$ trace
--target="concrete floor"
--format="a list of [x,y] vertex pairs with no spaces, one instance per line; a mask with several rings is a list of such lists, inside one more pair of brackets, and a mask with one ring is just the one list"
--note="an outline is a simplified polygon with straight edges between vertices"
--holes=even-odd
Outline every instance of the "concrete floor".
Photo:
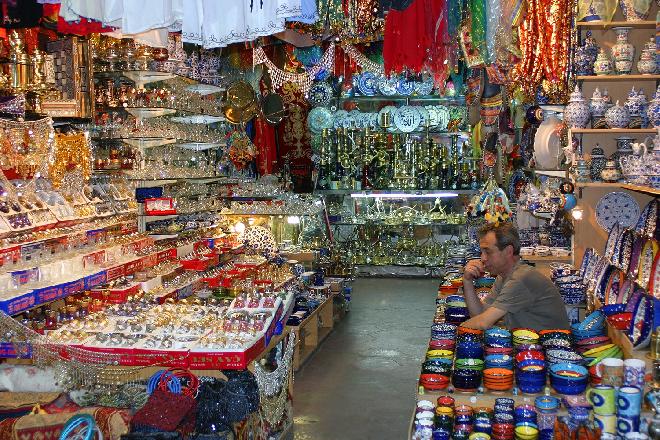
[[430,335],[430,329],[434,313],[438,281],[410,279],[359,279],[354,282],[350,311],[295,376],[294,389],[294,440],[403,440],[408,438],[408,426],[414,406],[416,382]]

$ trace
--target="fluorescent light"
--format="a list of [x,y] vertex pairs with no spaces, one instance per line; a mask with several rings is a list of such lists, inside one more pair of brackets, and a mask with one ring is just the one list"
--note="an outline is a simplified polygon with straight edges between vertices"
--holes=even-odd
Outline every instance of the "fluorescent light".
[[458,197],[458,193],[448,192],[443,192],[441,193],[411,194],[405,193],[354,193],[350,194],[351,198],[388,198],[392,199],[423,198],[449,198]]
[[287,219],[287,223],[290,224],[299,224],[300,222],[300,217],[298,216],[288,216]]

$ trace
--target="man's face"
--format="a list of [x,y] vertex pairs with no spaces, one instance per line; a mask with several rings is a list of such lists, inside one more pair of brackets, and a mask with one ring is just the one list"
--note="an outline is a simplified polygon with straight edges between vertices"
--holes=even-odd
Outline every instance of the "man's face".
[[505,250],[500,250],[497,246],[497,242],[495,233],[491,231],[484,235],[480,241],[481,259],[487,271],[496,276],[497,275],[504,273],[507,267],[508,259],[508,254],[512,252],[509,245],[503,249]]

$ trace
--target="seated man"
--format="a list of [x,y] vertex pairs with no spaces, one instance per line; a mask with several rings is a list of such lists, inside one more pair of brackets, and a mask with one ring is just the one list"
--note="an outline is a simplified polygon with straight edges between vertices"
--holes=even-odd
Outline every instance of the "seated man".
[[[487,224],[479,230],[479,241],[482,259],[469,261],[464,268],[463,285],[465,300],[471,316],[463,325],[474,329],[487,329],[503,318],[508,328],[524,327],[537,330],[552,329],[570,329],[565,306],[559,292],[551,280],[532,267],[520,261],[520,241],[517,229],[510,222],[498,225]],[[475,292],[474,279],[481,277],[486,270],[491,274],[497,277],[490,293],[482,302]]]

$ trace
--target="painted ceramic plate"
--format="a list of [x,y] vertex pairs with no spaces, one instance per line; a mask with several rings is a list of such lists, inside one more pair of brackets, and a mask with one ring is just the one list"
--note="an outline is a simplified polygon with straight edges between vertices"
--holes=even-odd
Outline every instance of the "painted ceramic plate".
[[425,128],[429,127],[430,129],[431,123],[430,114],[428,110],[424,107],[422,106],[418,106],[416,107],[415,107],[418,113],[420,114],[421,118],[420,124],[420,128]]
[[653,300],[649,295],[642,294],[633,311],[633,318],[628,333],[634,347],[638,348],[642,348],[649,344],[652,325]]
[[607,265],[598,278],[597,285],[595,292],[596,297],[603,303],[605,303],[605,295],[608,281],[613,271],[616,271],[616,267],[612,265]]
[[619,304],[623,304],[627,303],[635,288],[635,283],[627,277],[621,286],[620,286],[616,302]]
[[599,201],[596,207],[596,220],[600,226],[609,231],[617,223],[626,229],[636,224],[640,214],[640,207],[632,196],[624,192],[612,192],[603,196]]
[[446,130],[450,120],[450,112],[448,108],[442,105],[437,105],[439,106],[435,106],[435,109],[438,121],[437,126],[438,130],[442,131]]
[[651,295],[660,300],[660,251],[656,255],[651,272],[649,284],[648,291]]
[[409,133],[415,131],[420,125],[421,121],[421,117],[419,113],[415,107],[411,106],[402,106],[394,113],[393,118],[394,124],[396,125],[397,129],[404,133]]
[[398,94],[405,96],[409,96],[410,95],[414,92],[415,88],[414,82],[410,81],[406,81],[408,80],[402,78],[398,80],[396,88]]
[[371,72],[363,72],[358,78],[357,85],[358,89],[362,95],[369,96],[373,96],[377,93],[378,89],[378,80],[375,74]]
[[420,82],[415,82],[415,92],[417,95],[424,96],[431,95],[434,85],[432,78],[429,77]]
[[659,246],[657,241],[653,239],[650,239],[646,241],[641,254],[638,269],[638,284],[644,288],[648,286],[655,259],[658,253]]
[[607,259],[612,260],[614,253],[616,245],[623,231],[619,224],[617,222],[609,231],[608,237],[604,251],[604,255]]
[[658,219],[660,215],[660,203],[656,197],[647,204],[639,218],[635,227],[637,233],[645,236],[658,238],[656,235]]
[[320,134],[323,129],[328,129],[333,127],[334,118],[332,112],[328,109],[324,107],[317,107],[312,109],[309,113],[307,122],[311,131],[316,134]]
[[397,86],[397,78],[388,78],[384,76],[380,76],[378,80],[378,91],[383,95],[387,96],[391,96],[396,95],[397,91],[396,84]]
[[381,114],[386,113],[390,114],[389,115],[390,127],[386,128],[390,132],[394,132],[396,131],[396,127],[393,120],[394,116],[395,112],[396,114],[397,108],[391,104],[380,109],[378,113],[379,122],[381,119]]
[[633,244],[635,236],[633,230],[626,229],[624,233],[619,246],[618,255],[618,262],[617,266],[623,270],[627,270],[629,266],[632,253]]
[[628,268],[628,272],[631,277],[636,278],[638,273],[638,268],[642,250],[646,240],[644,236],[638,235],[634,240],[629,263]]
[[373,113],[369,113],[370,118],[369,123],[370,127],[375,129],[379,129],[379,114],[375,112],[371,112]]
[[345,110],[339,110],[334,113],[334,120],[333,124],[334,128],[342,128],[344,123],[343,120],[347,118],[349,115],[347,111]]
[[582,277],[584,278],[587,267],[590,262],[590,260],[595,259],[594,256],[594,249],[592,248],[586,248],[585,253],[584,252],[582,261],[579,272]]
[[429,114],[430,120],[430,128],[433,129],[437,128],[439,124],[439,119],[438,114],[436,110],[436,107],[431,105],[430,105],[425,106],[425,107]]
[[604,304],[615,304],[618,298],[619,289],[625,276],[621,271],[617,270],[613,270],[610,275],[605,289],[605,299]]
[[320,106],[327,106],[332,98],[332,87],[328,83],[324,82],[318,82],[313,85],[309,92],[308,99],[311,105],[315,107]]

